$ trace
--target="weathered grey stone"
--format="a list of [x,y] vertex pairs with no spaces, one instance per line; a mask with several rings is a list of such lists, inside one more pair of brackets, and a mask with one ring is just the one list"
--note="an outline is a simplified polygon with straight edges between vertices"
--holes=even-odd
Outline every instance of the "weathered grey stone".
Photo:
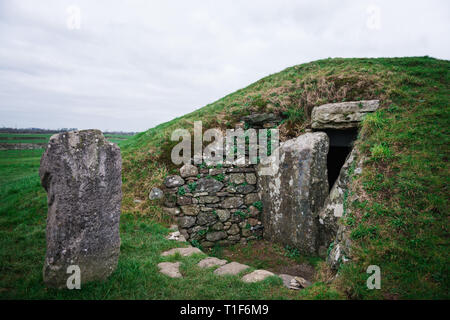
[[352,150],[340,171],[340,173],[327,198],[322,208],[319,213],[320,244],[328,248],[330,244],[336,237],[338,226],[338,220],[343,216],[344,210],[344,199],[348,193],[351,172],[350,168],[355,161],[356,150]]
[[228,262],[225,260],[219,259],[215,257],[209,257],[200,261],[197,265],[202,268],[207,268],[215,266],[221,266],[226,264]]
[[225,174],[226,170],[227,169],[222,168],[218,169],[214,168],[209,170],[209,175],[213,176],[221,174]]
[[184,206],[192,204],[192,198],[187,196],[178,196],[177,199],[177,205],[182,206]]
[[208,225],[212,224],[216,222],[216,218],[212,213],[208,212],[200,212],[197,217],[197,224],[200,225]]
[[236,188],[236,192],[242,194],[248,194],[255,191],[255,186],[250,184],[245,184],[247,185],[242,184],[244,185],[238,185]]
[[[279,168],[273,176],[260,174],[261,199],[263,206],[262,220],[264,227],[264,238],[297,248],[304,253],[315,254],[318,247],[318,211],[322,206],[328,194],[327,165],[327,156],[329,145],[328,136],[322,132],[304,134],[296,138],[282,143],[279,149]],[[257,169],[262,170],[262,165]]]
[[219,222],[215,223],[212,227],[211,226],[212,230],[219,231],[223,230],[224,226],[222,222]]
[[158,188],[154,187],[155,188],[152,188],[150,193],[149,194],[149,198],[150,200],[154,200],[163,198],[164,195],[162,190]]
[[240,230],[237,224],[232,224],[228,231],[227,232],[228,234],[233,235],[237,234],[241,231]]
[[215,232],[211,232],[206,234],[206,239],[209,241],[217,241],[223,239],[227,237],[227,234],[223,231],[219,231]]
[[119,146],[108,142],[100,130],[82,130],[53,135],[50,139],[46,150],[42,157],[39,172],[41,182],[48,195],[48,207],[46,237],[47,243],[47,248],[43,272],[44,283],[49,287],[64,288],[68,277],[67,267],[71,265],[78,265],[81,272],[81,282],[85,283],[94,280],[104,280],[116,269],[120,248],[119,225],[122,192],[121,187],[121,158]]
[[181,177],[185,178],[189,177],[193,177],[197,176],[198,172],[198,168],[195,166],[191,164],[184,164],[180,169],[180,173]]
[[237,185],[242,184],[246,181],[245,176],[243,173],[233,173],[231,174],[230,175],[230,182],[235,184]]
[[293,276],[286,274],[279,274],[278,276],[282,279],[283,283],[284,286],[290,289],[299,289],[297,288],[291,288],[291,284],[290,286],[292,280],[295,280]]
[[196,191],[201,192],[205,192],[212,193],[217,192],[221,190],[223,186],[223,183],[215,179],[211,178],[202,178],[197,181],[197,186]]
[[203,204],[216,203],[220,201],[219,197],[215,196],[203,196],[198,198],[200,204]]
[[222,208],[228,208],[226,209],[235,208],[239,208],[242,204],[243,206],[243,199],[240,197],[231,197],[224,199],[221,204]]
[[232,235],[228,236],[227,240],[231,241],[235,241],[236,242],[240,240],[240,235],[238,234],[234,235]]
[[182,216],[184,217],[179,217],[177,220],[177,222],[180,228],[188,228],[192,227],[195,223],[195,217],[187,216]]
[[216,211],[217,217],[218,215],[219,220],[223,222],[228,220],[230,217],[230,212],[228,210],[224,209],[217,209]]
[[365,100],[363,101],[356,101],[336,103],[327,104],[313,108],[311,116],[312,126],[313,129],[341,129],[356,128],[367,113],[374,112],[379,106],[379,100]]
[[180,229],[179,231],[182,236],[187,240],[185,241],[189,240],[189,234],[186,229]]
[[[351,235],[351,227],[333,214],[341,212],[340,207],[341,196],[339,196],[330,201],[331,205],[338,208],[338,210],[328,210],[326,205],[323,212],[322,210],[319,222],[322,233],[322,243],[324,244],[334,237],[334,241],[328,245],[328,249],[329,253],[327,258],[327,262],[331,267],[333,269],[337,270],[342,263],[345,263],[352,259],[352,254],[351,247],[352,243],[350,235]],[[344,194],[347,193],[346,203],[351,203],[359,198],[359,194],[349,192],[351,186],[352,176],[349,172],[345,173],[341,170],[341,175],[339,176],[335,185],[336,189],[341,188]],[[354,147],[345,164],[355,168],[354,174],[361,174],[363,164],[366,159],[367,158],[359,153]],[[346,206],[346,212],[342,212],[343,216],[351,214],[352,210],[350,206]],[[333,233],[337,226],[337,232]]]
[[263,270],[259,269],[261,270],[256,270],[242,277],[242,281],[248,283],[258,282],[263,280],[270,276],[274,276],[274,273],[271,272],[266,270]]
[[170,263],[172,262],[162,262],[157,265],[160,270],[160,272],[172,278],[180,278],[183,276],[182,275],[179,270],[180,264],[180,262]]
[[207,248],[209,248],[214,246],[214,242],[206,241],[201,241],[200,243],[202,247]]
[[165,237],[167,238],[165,239],[178,241],[182,242],[185,242],[186,240],[186,239],[179,231],[176,231],[169,233],[169,235]]
[[182,209],[183,214],[193,216],[197,215],[200,211],[200,209],[198,205],[192,204],[193,205],[189,205],[181,206],[181,211]]
[[248,268],[249,268],[249,266],[235,262],[231,262],[220,267],[214,271],[214,274],[219,275],[236,275]]
[[181,212],[182,211],[178,208],[174,207],[175,208],[164,207],[162,208],[164,212],[170,215],[175,216],[180,214]]
[[297,276],[295,276],[294,279],[299,283],[302,288],[304,288],[309,287],[312,283],[309,281],[301,277]]
[[184,181],[180,176],[176,175],[171,175],[166,177],[164,183],[166,187],[171,188],[178,187],[184,185]]
[[249,184],[255,184],[257,183],[257,179],[255,174],[253,173],[248,173],[244,176],[246,177],[246,182]]
[[201,250],[195,247],[188,247],[184,248],[174,248],[164,252],[160,255],[165,256],[169,256],[174,255],[177,253],[178,253],[182,256],[190,256],[194,254],[201,254],[202,252]]
[[250,228],[244,228],[240,229],[242,230],[241,232],[243,237],[248,237],[252,235],[252,232]]
[[198,192],[193,195],[195,197],[208,196],[208,192]]

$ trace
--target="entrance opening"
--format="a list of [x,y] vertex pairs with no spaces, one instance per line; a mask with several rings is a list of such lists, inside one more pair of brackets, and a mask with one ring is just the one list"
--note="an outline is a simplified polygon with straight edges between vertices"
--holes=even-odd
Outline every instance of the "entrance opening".
[[337,179],[348,155],[351,152],[353,143],[357,136],[357,129],[353,129],[349,130],[327,130],[325,131],[329,137],[330,141],[330,146],[329,151],[327,157],[327,165],[328,175],[329,189],[330,191]]
[[328,179],[329,185],[329,191],[336,181],[340,173],[340,171],[345,162],[346,158],[351,151],[351,147],[338,147],[330,146],[329,152],[327,158]]

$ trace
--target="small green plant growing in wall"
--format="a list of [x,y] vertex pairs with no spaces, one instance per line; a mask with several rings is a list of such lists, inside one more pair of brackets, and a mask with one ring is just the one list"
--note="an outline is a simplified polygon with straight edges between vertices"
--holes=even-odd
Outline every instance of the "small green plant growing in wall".
[[218,181],[222,182],[226,179],[225,178],[224,174],[220,174],[213,176],[214,179]]
[[184,187],[182,186],[178,188],[178,195],[182,196],[186,194],[186,191]]
[[197,184],[198,183],[193,182],[188,184],[188,189],[189,187],[190,192],[194,192],[196,190]]
[[243,219],[247,218],[248,216],[245,212],[238,210],[239,211],[235,211],[234,214],[235,215],[241,217]]
[[296,258],[300,256],[299,250],[297,248],[287,245],[285,248],[285,253],[284,255],[290,258]]
[[202,250],[202,247],[198,240],[195,239],[191,241],[191,244],[195,247],[200,248],[198,249]]
[[261,201],[257,201],[253,203],[253,206],[257,208],[260,212],[262,212],[263,206],[263,205]]

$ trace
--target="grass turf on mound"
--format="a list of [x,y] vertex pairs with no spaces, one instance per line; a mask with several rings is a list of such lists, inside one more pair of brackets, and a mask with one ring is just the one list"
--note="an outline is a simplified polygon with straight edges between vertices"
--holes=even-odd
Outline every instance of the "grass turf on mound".
[[[415,58],[344,59],[327,59],[292,67],[263,79],[190,114],[160,125],[120,143],[124,161],[123,167],[124,195],[121,229],[122,244],[118,268],[106,282],[88,284],[80,291],[58,291],[45,289],[42,282],[42,267],[45,251],[46,194],[40,186],[37,171],[42,150],[20,150],[0,151],[0,273],[0,298],[64,298],[85,299],[132,298],[151,299],[293,299],[308,298],[329,299],[342,297],[357,298],[448,298],[449,278],[448,193],[449,62],[425,57]],[[204,129],[211,127],[231,128],[240,117],[255,112],[277,112],[285,118],[280,128],[283,140],[300,134],[306,127],[312,107],[323,103],[374,98],[381,99],[381,109],[365,120],[357,145],[370,160],[364,164],[363,174],[354,180],[353,190],[361,195],[360,200],[346,205],[352,206],[354,214],[343,219],[353,229],[354,261],[341,268],[339,279],[330,285],[320,280],[310,289],[290,293],[275,278],[258,284],[244,284],[236,277],[219,279],[211,274],[211,270],[200,271],[193,266],[201,257],[183,258],[185,279],[169,279],[157,272],[157,262],[174,259],[160,258],[160,252],[173,246],[163,237],[167,231],[159,222],[167,222],[158,205],[145,201],[137,205],[133,199],[146,199],[150,188],[161,183],[165,175],[174,170],[169,161],[171,148],[175,143],[169,142],[170,132],[179,127],[192,129],[194,120],[202,120]],[[365,269],[371,264],[381,266],[382,280],[381,290],[367,290]]]

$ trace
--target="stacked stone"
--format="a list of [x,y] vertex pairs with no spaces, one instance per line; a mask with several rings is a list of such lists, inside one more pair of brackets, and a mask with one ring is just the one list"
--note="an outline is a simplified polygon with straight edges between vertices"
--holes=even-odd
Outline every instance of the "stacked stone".
[[249,240],[260,238],[262,234],[262,227],[258,205],[259,200],[257,178],[254,166],[250,164],[237,166],[227,165],[211,167],[207,167],[203,164],[199,165],[185,164],[180,170],[180,175],[172,175],[165,178],[164,185],[164,211],[175,217],[180,232],[188,241],[197,242],[204,247],[212,247],[216,243],[223,245],[231,245],[239,242],[245,243]]

